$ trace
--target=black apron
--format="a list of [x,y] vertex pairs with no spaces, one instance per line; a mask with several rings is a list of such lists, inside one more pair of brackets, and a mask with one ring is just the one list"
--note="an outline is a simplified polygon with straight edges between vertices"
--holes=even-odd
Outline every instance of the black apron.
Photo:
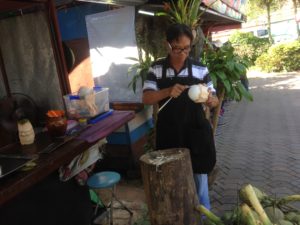
[[[188,96],[188,88],[178,97],[173,99],[159,112],[157,122],[156,145],[157,150],[161,150],[171,148],[186,148],[190,149],[191,160],[194,173],[203,173],[205,174],[211,172],[216,162],[216,154],[212,129],[209,121],[205,118],[205,114],[203,109],[202,104],[193,102]],[[166,76],[167,62],[167,58],[163,66],[162,79],[158,79],[157,82],[158,88],[162,89],[170,87],[178,83],[184,85],[193,85],[199,83],[199,79],[192,77],[192,66],[190,60],[187,60],[188,73],[188,77],[180,77],[176,76],[171,78]],[[160,108],[168,99],[168,98],[159,102]]]

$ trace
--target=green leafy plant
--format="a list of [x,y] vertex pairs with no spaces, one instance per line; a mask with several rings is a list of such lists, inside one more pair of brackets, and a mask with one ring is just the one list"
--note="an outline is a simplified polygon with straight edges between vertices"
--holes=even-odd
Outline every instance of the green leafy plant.
[[[220,102],[221,103],[225,97],[233,100],[240,101],[243,97],[248,100],[253,101],[252,95],[246,89],[242,83],[240,79],[245,79],[248,66],[248,64],[237,55],[234,53],[234,49],[231,44],[227,44],[217,49],[209,48],[205,50],[202,59],[203,63],[207,66],[212,80],[214,85],[217,89],[217,94]],[[217,108],[215,109],[213,119],[213,127],[215,132],[217,126],[219,113],[221,108],[221,104],[219,104]]]
[[175,2],[171,0],[170,3],[164,3],[164,7],[165,11],[164,12],[160,12],[155,15],[160,16],[167,16],[171,23],[176,23],[185,24],[194,29],[201,23],[201,18],[202,14],[206,11],[201,11],[200,8],[201,0],[178,0],[176,4]]
[[261,70],[268,72],[276,72],[287,71],[287,72],[300,70],[300,41],[298,40],[299,41],[294,41],[292,42],[275,45],[271,47],[268,51],[259,57],[257,59],[255,63]]
[[248,64],[238,56],[234,53],[234,49],[229,43],[216,50],[214,49],[207,49],[204,53],[203,60],[209,69],[211,78],[219,93],[224,92],[224,96],[234,100],[239,101],[244,97],[252,102],[253,98],[252,95],[248,92],[242,84],[241,79],[246,75]]
[[130,59],[136,62],[136,63],[129,67],[128,72],[127,71],[128,76],[132,76],[132,78],[129,84],[128,85],[129,89],[131,87],[134,93],[136,93],[137,83],[140,79],[141,83],[142,87],[143,86],[147,76],[148,71],[154,59],[150,54],[144,54],[144,57],[140,57],[140,59],[132,57],[128,57],[128,59]]
[[212,2],[207,8],[200,8],[202,0],[171,0],[170,3],[164,3],[164,12],[160,12],[156,13],[156,16],[164,16],[168,18],[169,22],[174,23],[184,24],[190,27],[192,30],[194,38],[192,45],[194,46],[192,49],[191,54],[195,59],[199,59],[202,51],[205,37],[202,30],[200,26],[202,22],[202,15],[205,13],[206,9],[213,5],[216,1]]

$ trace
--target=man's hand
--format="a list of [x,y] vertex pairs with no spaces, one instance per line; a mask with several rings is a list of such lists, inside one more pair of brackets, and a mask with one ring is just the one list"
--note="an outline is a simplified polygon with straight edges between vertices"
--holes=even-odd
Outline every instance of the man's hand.
[[211,108],[212,108],[216,107],[219,103],[219,101],[217,97],[218,96],[213,96],[211,92],[210,91],[208,98],[207,102],[206,100],[206,105]]
[[170,88],[170,92],[169,96],[175,98],[176,98],[181,95],[182,92],[187,88],[188,88],[188,86],[179,84],[175,84],[174,86]]

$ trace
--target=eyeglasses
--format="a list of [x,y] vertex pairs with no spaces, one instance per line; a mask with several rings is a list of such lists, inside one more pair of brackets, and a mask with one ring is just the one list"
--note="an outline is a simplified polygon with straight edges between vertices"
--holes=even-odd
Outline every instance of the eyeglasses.
[[172,51],[173,52],[177,54],[180,54],[181,52],[188,53],[191,49],[191,47],[189,46],[187,46],[183,48],[176,47],[172,47],[170,43],[168,43],[169,46]]

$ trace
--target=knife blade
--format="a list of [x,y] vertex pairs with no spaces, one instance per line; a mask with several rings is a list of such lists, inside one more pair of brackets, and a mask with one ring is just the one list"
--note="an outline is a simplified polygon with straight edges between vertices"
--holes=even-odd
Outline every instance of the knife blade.
[[0,158],[4,158],[17,159],[33,159],[37,157],[37,156],[30,155],[14,154],[0,154]]
[[46,153],[50,153],[52,152],[66,143],[73,139],[73,138],[74,137],[71,136],[67,137],[63,139],[52,143],[47,146],[38,153],[42,154]]

